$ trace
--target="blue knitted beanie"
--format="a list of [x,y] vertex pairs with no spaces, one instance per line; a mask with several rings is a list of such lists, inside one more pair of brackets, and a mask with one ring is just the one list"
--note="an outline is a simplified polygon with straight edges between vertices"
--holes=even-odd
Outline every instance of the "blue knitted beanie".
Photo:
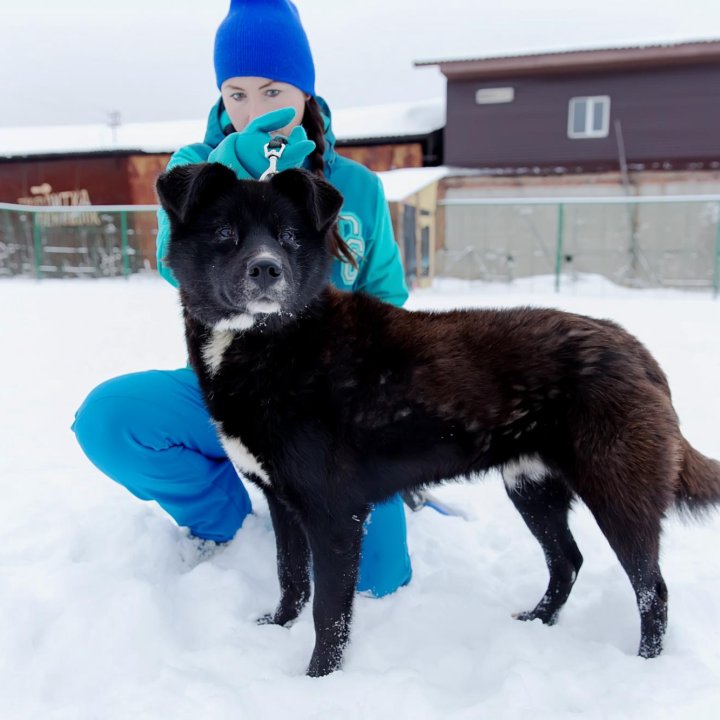
[[315,71],[311,50],[296,7],[290,0],[231,0],[229,12],[219,27],[215,37],[214,62],[218,88],[230,77],[262,77],[291,84],[311,96],[315,94]]

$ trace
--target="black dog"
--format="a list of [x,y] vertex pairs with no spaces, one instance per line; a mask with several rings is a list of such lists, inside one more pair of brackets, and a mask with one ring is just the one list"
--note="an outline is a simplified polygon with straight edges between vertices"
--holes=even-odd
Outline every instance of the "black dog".
[[176,168],[158,179],[158,193],[172,223],[168,262],[180,284],[190,356],[225,449],[238,471],[264,489],[276,534],[281,600],[267,621],[283,625],[295,619],[310,595],[309,568],[311,555],[315,577],[314,614],[316,642],[308,673],[323,676],[339,667],[348,637],[363,525],[370,506],[401,490],[500,467],[510,497],[544,550],[550,575],[548,588],[536,608],[519,616],[552,624],[568,597],[583,559],[567,526],[568,510],[577,495],[588,505],[632,582],[641,618],[640,656],[652,657],[660,653],[667,620],[667,590],[658,565],[661,519],[673,504],[693,510],[720,501],[720,464],[696,452],[681,435],[664,374],[641,343],[613,323],[551,310],[521,308],[499,311],[407,312],[362,294],[346,294],[327,286],[330,262],[345,249],[334,228],[343,199],[331,185],[299,169],[282,172],[267,182],[239,181],[228,168],[213,163]]

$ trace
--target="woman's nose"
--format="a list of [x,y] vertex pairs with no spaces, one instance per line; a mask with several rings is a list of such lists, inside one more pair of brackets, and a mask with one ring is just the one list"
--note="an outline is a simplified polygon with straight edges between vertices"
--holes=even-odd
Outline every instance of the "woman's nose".
[[260,103],[256,101],[249,101],[247,105],[247,122],[248,124],[258,117],[264,114],[267,111],[262,108]]

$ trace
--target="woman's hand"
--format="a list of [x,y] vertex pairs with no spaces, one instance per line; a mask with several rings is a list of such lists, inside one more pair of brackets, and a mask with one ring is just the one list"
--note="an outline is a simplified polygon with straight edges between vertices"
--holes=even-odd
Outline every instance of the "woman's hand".
[[[269,162],[265,154],[265,146],[273,137],[271,133],[287,126],[295,116],[295,110],[291,108],[281,108],[256,118],[241,131],[230,134],[208,155],[208,162],[216,162],[224,164],[234,170],[239,179],[258,179],[269,168]],[[307,138],[306,132],[302,126],[296,126],[286,138],[287,143],[277,163],[277,171],[301,166],[306,157],[316,148],[315,143]],[[274,136],[280,135],[276,131]]]

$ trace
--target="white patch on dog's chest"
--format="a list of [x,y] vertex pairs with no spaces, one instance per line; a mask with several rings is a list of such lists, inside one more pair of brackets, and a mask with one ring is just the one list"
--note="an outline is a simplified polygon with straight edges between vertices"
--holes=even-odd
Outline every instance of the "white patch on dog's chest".
[[233,330],[220,330],[214,329],[210,338],[202,348],[202,356],[211,376],[216,374],[223,360],[224,354],[232,342],[234,335]]
[[521,456],[505,464],[502,468],[502,477],[509,491],[521,487],[525,483],[542,483],[549,473],[547,468],[536,454],[535,456]]
[[253,315],[248,313],[239,313],[227,318],[223,319],[217,322],[214,326],[214,331],[238,330],[239,331],[246,330],[252,327],[255,320]]
[[222,445],[236,470],[240,474],[251,475],[256,480],[267,487],[271,487],[271,481],[269,476],[258,459],[249,451],[239,438],[226,436],[223,432],[218,429],[218,435]]

